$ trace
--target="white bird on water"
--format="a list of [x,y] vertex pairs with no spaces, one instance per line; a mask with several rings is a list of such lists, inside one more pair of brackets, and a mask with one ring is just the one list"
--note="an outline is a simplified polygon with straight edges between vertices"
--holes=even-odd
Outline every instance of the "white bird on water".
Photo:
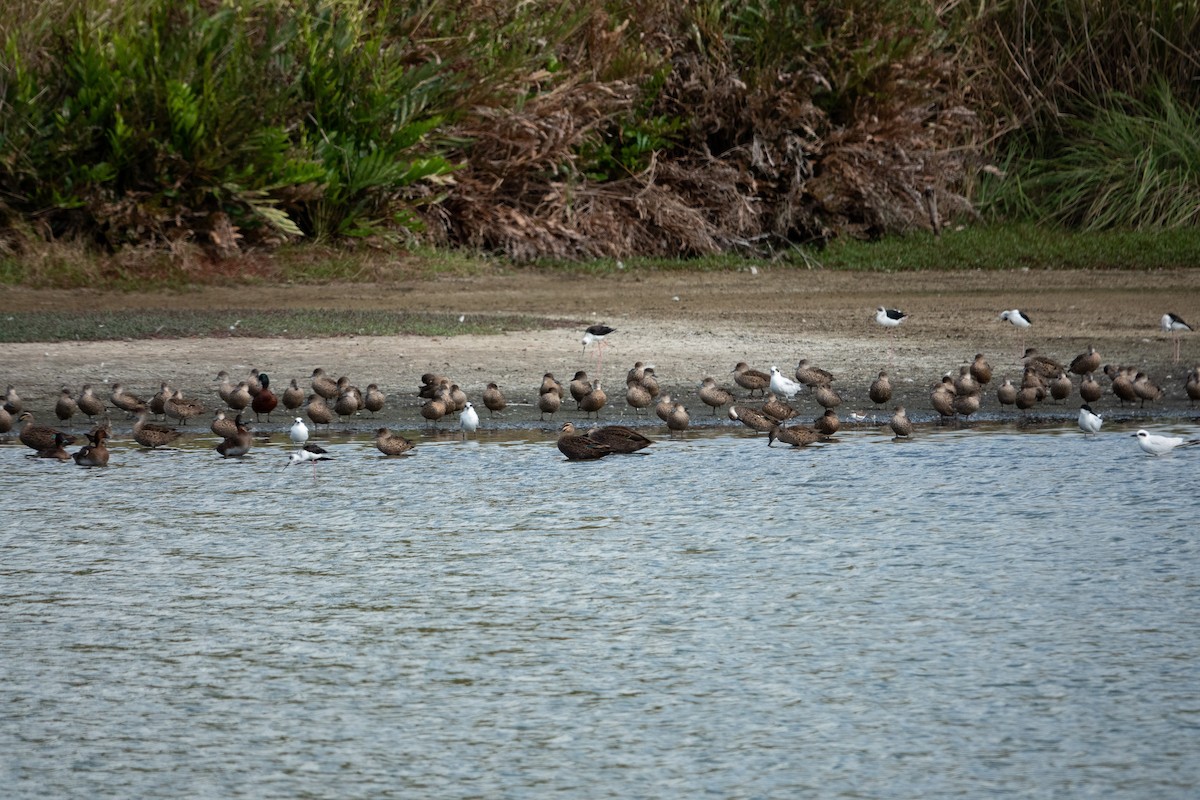
[[313,464],[315,479],[315,474],[316,462],[323,461],[333,460],[332,456],[327,455],[327,451],[320,447],[314,444],[308,444],[301,449],[293,453],[289,457],[289,462],[285,465],[285,469],[289,466],[309,462]]
[[309,429],[300,417],[296,417],[294,423],[289,430],[289,436],[292,442],[298,445],[303,445],[309,439]]
[[1101,416],[1094,413],[1089,405],[1085,404],[1080,407],[1078,421],[1078,425],[1083,432],[1090,434],[1095,434],[1100,431],[1103,421]]
[[778,395],[782,395],[790,399],[803,389],[803,385],[783,375],[780,371],[777,366],[772,366],[770,371],[771,375],[769,387],[771,391]]
[[461,431],[462,429],[464,440],[467,432],[476,432],[479,424],[479,417],[471,402],[467,402],[464,407],[459,416],[460,424]]
[[1180,447],[1200,445],[1200,439],[1185,440],[1181,437],[1173,437],[1151,434],[1142,428],[1132,435],[1138,439],[1138,443],[1142,450],[1148,454],[1156,456],[1165,455]]

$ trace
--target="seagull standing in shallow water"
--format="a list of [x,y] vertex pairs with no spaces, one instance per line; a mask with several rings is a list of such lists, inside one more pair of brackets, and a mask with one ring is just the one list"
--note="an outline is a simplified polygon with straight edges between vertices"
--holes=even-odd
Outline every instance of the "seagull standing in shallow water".
[[1158,456],[1167,454],[1179,447],[1200,445],[1200,439],[1185,440],[1181,437],[1171,437],[1152,434],[1142,428],[1131,436],[1138,438],[1138,444],[1144,452],[1151,455]]
[[309,439],[309,430],[303,421],[301,417],[296,417],[293,424],[289,430],[289,437],[294,444],[303,445]]
[[780,371],[777,366],[772,366],[770,370],[770,382],[769,386],[770,390],[776,394],[785,396],[790,399],[803,389],[803,385],[783,375]]
[[1103,421],[1101,416],[1094,413],[1088,404],[1083,404],[1079,410],[1078,424],[1080,428],[1084,433],[1091,434],[1095,434],[1100,431]]
[[460,427],[464,440],[468,432],[474,433],[477,429],[479,424],[479,418],[471,402],[467,402],[459,415],[460,423]]

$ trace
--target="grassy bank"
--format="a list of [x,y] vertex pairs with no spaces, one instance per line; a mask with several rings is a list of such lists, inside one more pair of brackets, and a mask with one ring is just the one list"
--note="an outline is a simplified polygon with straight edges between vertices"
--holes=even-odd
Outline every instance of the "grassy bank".
[[[799,246],[918,233],[943,223],[1052,221],[1080,229],[1196,227],[1199,204],[1200,14],[1195,4],[1010,0],[980,4],[923,0],[717,0],[698,4],[653,0],[501,0],[323,0],[217,3],[210,0],[50,0],[13,6],[0,24],[0,280],[133,285],[145,280],[187,283],[200,273],[273,280],[276,270],[260,254],[285,247],[345,245],[398,255],[415,246],[501,256],[513,262],[790,255]],[[118,257],[95,275],[87,262],[39,252],[47,243]],[[334,256],[308,259],[320,271]]]

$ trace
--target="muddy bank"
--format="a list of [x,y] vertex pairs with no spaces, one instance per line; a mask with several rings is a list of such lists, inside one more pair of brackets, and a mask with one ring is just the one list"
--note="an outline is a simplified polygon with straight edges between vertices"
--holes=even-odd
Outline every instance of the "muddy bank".
[[[48,421],[60,387],[118,383],[147,396],[164,380],[201,399],[215,401],[215,376],[220,369],[242,377],[253,367],[269,372],[280,390],[294,377],[304,386],[317,365],[363,386],[375,381],[388,393],[386,424],[414,428],[425,424],[417,412],[416,388],[423,372],[444,373],[460,384],[477,404],[487,382],[497,381],[513,404],[504,424],[530,424],[539,418],[531,409],[542,374],[549,371],[566,382],[578,368],[600,378],[610,400],[601,417],[633,419],[624,401],[624,373],[637,360],[654,364],[663,388],[683,401],[697,422],[710,411],[695,396],[696,383],[707,374],[733,389],[731,367],[743,360],[763,370],[777,364],[789,376],[803,357],[835,373],[844,401],[838,412],[871,409],[865,391],[880,369],[887,368],[897,389],[895,399],[917,417],[929,416],[928,386],[982,352],[995,367],[996,381],[1020,378],[1020,348],[1027,345],[1066,363],[1093,344],[1107,363],[1136,365],[1164,387],[1165,397],[1143,415],[1179,420],[1193,415],[1182,386],[1187,367],[1200,361],[1200,337],[1184,336],[1181,362],[1172,364],[1171,342],[1157,327],[1165,310],[1200,322],[1200,272],[989,272],[873,274],[778,270],[764,266],[751,273],[642,272],[598,277],[525,272],[377,285],[232,287],[145,294],[5,290],[4,310],[263,307],[440,311],[462,314],[521,313],[553,318],[560,327],[490,336],[191,339],[6,345],[0,353],[0,380],[14,385],[41,421]],[[608,338],[602,365],[579,342],[584,326],[602,321],[618,329]],[[873,322],[873,310],[880,304],[904,309],[911,317],[890,334]],[[1024,333],[997,319],[1001,309],[1019,307],[1034,320]],[[1071,415],[1080,402],[1075,394],[1063,407],[1040,406],[1038,414]],[[821,411],[810,396],[800,395],[803,420]],[[985,394],[983,416],[999,414],[993,388]],[[1107,392],[1098,409],[1118,412],[1117,399]],[[356,420],[353,427],[369,428],[375,421]]]

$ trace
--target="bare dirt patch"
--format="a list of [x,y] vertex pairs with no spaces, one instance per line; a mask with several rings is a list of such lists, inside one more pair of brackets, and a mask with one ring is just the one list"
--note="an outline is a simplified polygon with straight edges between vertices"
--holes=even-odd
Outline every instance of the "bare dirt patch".
[[[488,381],[497,381],[515,403],[532,403],[544,371],[568,380],[577,368],[595,374],[595,355],[584,354],[580,339],[585,325],[602,321],[618,329],[608,340],[601,375],[609,394],[611,417],[630,415],[623,401],[625,371],[637,360],[654,364],[664,388],[684,400],[696,420],[708,411],[695,397],[695,384],[707,374],[732,387],[729,372],[742,359],[764,370],[776,363],[787,375],[805,357],[836,373],[845,402],[842,411],[868,406],[866,386],[889,361],[889,338],[898,400],[920,415],[928,410],[928,386],[981,351],[992,361],[999,377],[1019,378],[1020,333],[997,318],[1002,309],[1021,308],[1035,321],[1023,343],[1066,362],[1093,344],[1106,362],[1137,365],[1167,389],[1159,413],[1185,415],[1189,406],[1181,385],[1186,368],[1200,361],[1200,337],[1184,337],[1182,363],[1172,365],[1170,343],[1157,324],[1166,310],[1200,323],[1200,271],[1140,272],[990,272],[877,274],[759,269],[755,272],[635,272],[593,277],[532,271],[380,284],[316,286],[209,287],[180,292],[120,293],[7,289],[1,306],[6,310],[300,308],[436,311],[460,314],[530,314],[558,320],[556,327],[491,336],[287,338],[223,338],[7,345],[0,354],[0,372],[33,406],[49,412],[60,387],[117,382],[149,394],[164,380],[194,396],[212,398],[218,370],[238,375],[256,367],[269,372],[280,387],[295,376],[303,387],[315,366],[359,383],[377,382],[389,393],[389,419],[418,426],[415,392],[421,374],[432,371],[451,375],[476,401]],[[877,305],[900,307],[912,316],[891,336],[872,321]],[[537,413],[517,409],[510,420],[537,419]],[[1099,405],[1115,408],[1116,400],[1108,395]],[[990,392],[984,410],[998,408]]]

